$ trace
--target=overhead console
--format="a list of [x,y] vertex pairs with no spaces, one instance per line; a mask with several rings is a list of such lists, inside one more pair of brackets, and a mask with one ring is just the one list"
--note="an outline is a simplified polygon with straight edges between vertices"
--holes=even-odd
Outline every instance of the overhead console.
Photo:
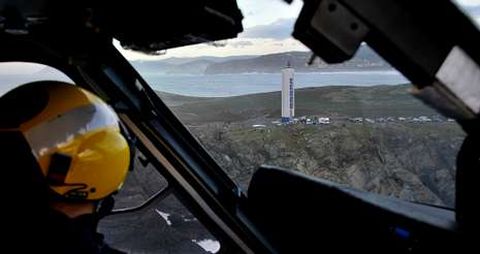
[[241,22],[243,18],[235,0],[180,0],[158,1],[139,0],[122,2],[114,1],[111,6],[105,5],[101,6],[107,15],[103,15],[106,27],[111,30],[115,38],[119,40],[123,46],[148,53],[154,53],[164,49],[181,46],[236,37],[238,33],[243,30]]
[[159,54],[165,49],[211,41],[220,40],[236,37],[243,29],[242,22],[243,17],[235,0],[179,0],[157,1],[140,0],[130,1],[71,1],[43,0],[32,2],[4,0],[0,2],[0,32],[8,35],[23,36],[38,34],[45,35],[47,30],[58,39],[64,39],[69,36],[85,38],[85,34],[77,35],[83,30],[93,33],[96,37],[113,38],[119,40],[122,46],[149,54]]

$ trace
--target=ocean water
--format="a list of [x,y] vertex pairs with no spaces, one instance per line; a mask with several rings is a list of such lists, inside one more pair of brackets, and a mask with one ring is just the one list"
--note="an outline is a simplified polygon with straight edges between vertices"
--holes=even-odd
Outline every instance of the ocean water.
[[[162,74],[142,74],[146,80],[155,90],[172,93],[190,96],[211,97],[223,97],[277,91],[281,91],[281,73],[264,73],[202,75],[184,75]],[[360,71],[338,72],[300,73],[295,73],[295,88],[330,86],[363,86],[386,85],[394,85],[408,83],[409,81],[398,72],[394,70],[384,70],[382,71]]]
[[[190,96],[211,97],[225,97],[276,91],[280,91],[281,87],[281,73],[264,73],[201,75],[183,75],[143,73],[139,72],[155,90],[172,93]],[[360,71],[338,72],[295,73],[295,88],[330,86],[332,85],[339,86],[362,86],[385,85],[392,85],[408,83],[408,80],[395,70],[386,70],[382,71]],[[0,95],[21,84],[38,80],[60,80],[68,82],[72,82],[69,78],[58,72],[47,72],[43,72],[30,75],[3,75],[0,79]]]

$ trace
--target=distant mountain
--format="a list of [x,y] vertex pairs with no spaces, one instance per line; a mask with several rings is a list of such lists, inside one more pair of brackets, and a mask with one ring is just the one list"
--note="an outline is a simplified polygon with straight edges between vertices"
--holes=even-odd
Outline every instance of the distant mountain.
[[194,60],[196,61],[192,61],[181,64],[175,65],[170,67],[168,73],[173,74],[203,74],[209,65],[213,63],[212,61],[208,60]]
[[160,74],[203,74],[208,66],[215,63],[221,63],[226,61],[239,60],[243,60],[258,57],[258,56],[243,55],[239,56],[217,57],[208,56],[185,58],[178,58],[174,57],[162,60],[152,61],[133,61],[131,62],[134,67],[142,73],[153,74],[151,73]]
[[191,57],[181,58],[173,57],[162,60],[160,60],[161,62],[171,64],[177,65],[179,64],[183,64],[194,61],[202,60],[219,63],[219,62],[223,62],[233,60],[239,60],[258,57],[255,55],[241,55],[239,56],[216,57],[210,56],[195,57]]
[[174,68],[176,66],[173,64],[167,63],[160,61],[131,61],[131,63],[135,69],[136,69],[142,74],[149,74],[156,73],[154,74],[160,73],[158,74],[168,73],[170,69]]
[[205,72],[207,74],[242,73],[269,73],[278,72],[289,61],[293,66],[297,72],[313,72],[339,70],[377,69],[387,69],[391,68],[386,62],[369,48],[365,46],[362,46],[354,57],[346,63],[329,65],[318,58],[310,67],[306,65],[312,54],[308,52],[289,52],[265,55],[254,58],[228,61],[220,63],[213,63],[209,65]]
[[299,51],[293,52],[287,52],[257,56],[248,55],[221,57],[215,57],[207,56],[188,58],[171,58],[155,61],[132,61],[133,66],[143,74],[216,74],[239,73],[273,73],[277,72],[286,65],[287,61],[291,62],[297,72],[310,72],[369,69],[387,69],[391,68],[385,61],[366,46],[362,46],[351,60],[341,64],[330,65],[318,59],[310,66],[306,65],[311,55],[309,52],[303,52]]

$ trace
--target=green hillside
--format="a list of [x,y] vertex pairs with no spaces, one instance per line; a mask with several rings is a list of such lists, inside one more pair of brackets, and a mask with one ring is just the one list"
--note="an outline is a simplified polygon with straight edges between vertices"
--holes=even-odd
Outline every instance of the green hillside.
[[[296,116],[309,115],[319,115],[335,117],[395,117],[429,115],[433,115],[437,113],[407,93],[410,85],[391,86],[387,85],[380,85],[371,87],[358,87],[336,86],[296,89],[295,94]],[[185,123],[196,123],[220,121],[235,122],[262,117],[273,119],[280,117],[281,96],[280,92],[265,93],[232,97],[210,98],[190,97],[161,93],[159,95]]]
[[[232,97],[212,98],[188,97],[163,93],[159,94],[230,176],[244,188],[247,188],[251,175],[262,164],[274,165],[298,171],[372,192],[400,197],[406,200],[452,206],[454,202],[454,188],[455,158],[464,135],[458,125],[449,121],[408,93],[410,85],[359,87],[335,86],[297,89],[295,93],[296,116],[320,117],[330,117],[332,124],[322,125],[310,125],[300,124],[281,126],[271,123],[280,118],[280,92],[275,92]],[[356,117],[367,118],[373,120],[356,123],[349,120]],[[412,121],[420,116],[437,120],[422,121]],[[264,128],[254,128],[254,124],[262,124]],[[393,121],[386,121],[390,116]]]

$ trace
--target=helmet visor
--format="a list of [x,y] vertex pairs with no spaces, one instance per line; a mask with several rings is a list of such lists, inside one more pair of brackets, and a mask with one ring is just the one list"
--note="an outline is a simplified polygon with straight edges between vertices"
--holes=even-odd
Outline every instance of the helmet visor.
[[47,154],[53,149],[55,149],[69,142],[78,136],[83,135],[89,132],[104,128],[119,128],[118,118],[111,108],[105,104],[91,104],[82,106],[60,114],[56,117],[48,120],[39,125],[32,128],[25,132],[26,139],[29,141],[33,154],[38,158]]

